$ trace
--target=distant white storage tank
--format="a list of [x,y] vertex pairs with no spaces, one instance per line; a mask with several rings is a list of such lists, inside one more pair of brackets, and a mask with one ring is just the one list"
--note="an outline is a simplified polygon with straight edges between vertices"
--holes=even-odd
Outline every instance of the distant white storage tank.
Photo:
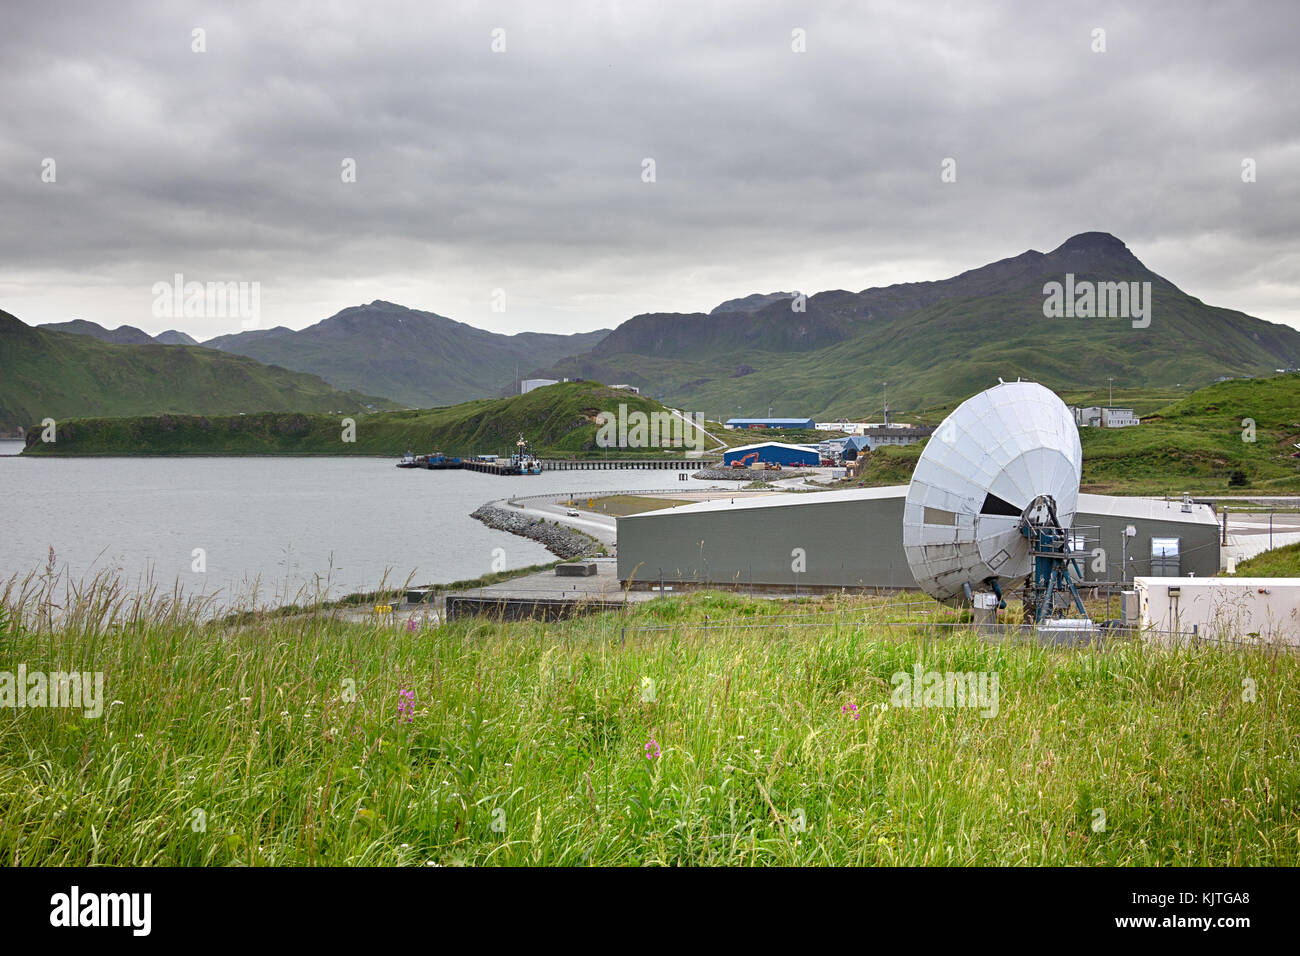
[[1300,578],[1242,578],[1140,577],[1134,579],[1140,626],[1158,631],[1175,631],[1207,639],[1288,644],[1300,646]]
[[523,379],[520,385],[520,394],[526,394],[538,388],[556,384],[560,381],[558,380],[538,378],[536,379]]

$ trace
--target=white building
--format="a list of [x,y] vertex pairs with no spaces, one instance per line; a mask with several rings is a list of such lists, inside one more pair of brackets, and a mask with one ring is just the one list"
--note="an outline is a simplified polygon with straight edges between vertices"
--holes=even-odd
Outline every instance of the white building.
[[860,434],[866,439],[868,448],[872,450],[885,445],[907,445],[917,443],[929,437],[935,430],[934,426],[922,426],[918,427],[889,425],[889,427],[877,426],[866,429]]
[[559,380],[543,379],[526,379],[521,381],[520,388],[520,394],[526,394],[535,389],[551,385],[557,384]]
[[1136,426],[1140,424],[1140,419],[1136,416],[1133,408],[1098,406],[1077,407],[1071,406],[1070,410],[1078,427],[1107,427],[1114,428]]
[[825,431],[839,431],[849,435],[864,435],[869,429],[898,428],[904,429],[913,427],[909,424],[892,422],[887,423],[853,422],[841,421],[837,422],[815,422],[815,429]]

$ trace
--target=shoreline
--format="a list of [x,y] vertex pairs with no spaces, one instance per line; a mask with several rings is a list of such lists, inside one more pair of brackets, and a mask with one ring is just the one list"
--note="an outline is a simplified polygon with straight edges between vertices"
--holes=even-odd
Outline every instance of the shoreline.
[[531,518],[524,514],[507,509],[492,501],[479,506],[470,516],[492,529],[513,534],[539,543],[563,560],[568,560],[593,555],[606,550],[605,545],[596,538],[574,528],[567,527],[558,521],[550,523],[540,518]]

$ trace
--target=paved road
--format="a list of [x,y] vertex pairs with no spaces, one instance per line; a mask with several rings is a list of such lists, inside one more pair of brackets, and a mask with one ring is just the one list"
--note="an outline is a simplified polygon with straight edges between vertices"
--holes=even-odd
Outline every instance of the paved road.
[[612,550],[616,545],[616,519],[612,516],[581,511],[578,518],[566,515],[567,505],[534,500],[526,502],[524,508],[516,509],[506,501],[497,502],[501,507],[518,510],[526,515],[550,521],[555,521],[592,535]]

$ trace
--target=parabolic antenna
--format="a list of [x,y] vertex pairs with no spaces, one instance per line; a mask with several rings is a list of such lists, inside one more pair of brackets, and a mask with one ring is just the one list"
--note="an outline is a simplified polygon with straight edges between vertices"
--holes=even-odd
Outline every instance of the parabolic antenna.
[[1077,427],[1069,410],[1052,391],[1034,382],[1001,383],[964,401],[936,430],[921,455],[908,488],[904,507],[903,544],[910,571],[924,592],[944,603],[964,603],[972,591],[995,591],[1016,586],[1034,571],[1038,543],[1033,531],[1039,527],[1070,528],[1076,510],[1080,484],[1082,453]]

